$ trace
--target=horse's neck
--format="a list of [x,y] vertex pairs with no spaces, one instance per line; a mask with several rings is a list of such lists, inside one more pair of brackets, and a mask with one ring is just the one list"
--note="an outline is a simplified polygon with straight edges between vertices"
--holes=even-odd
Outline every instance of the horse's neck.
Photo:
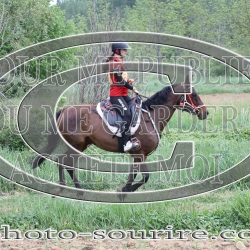
[[171,118],[175,110],[173,107],[174,106],[169,105],[169,106],[162,105],[160,106],[155,106],[151,111],[151,115],[154,121],[158,131],[161,133]]
[[167,99],[168,99],[168,101],[162,105],[154,105],[150,106],[153,108],[150,111],[151,116],[159,133],[161,133],[162,132],[174,113],[175,109],[174,106],[179,104],[181,96],[182,95],[177,95],[173,93],[172,94],[170,93]]

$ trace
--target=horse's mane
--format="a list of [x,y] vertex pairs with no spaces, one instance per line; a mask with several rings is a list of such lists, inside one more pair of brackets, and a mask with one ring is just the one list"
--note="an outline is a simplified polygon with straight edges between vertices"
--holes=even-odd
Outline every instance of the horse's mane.
[[143,103],[147,108],[152,109],[151,106],[152,105],[162,105],[167,102],[167,99],[170,92],[172,92],[172,90],[170,86],[166,87],[165,87],[161,90],[156,93],[145,101]]

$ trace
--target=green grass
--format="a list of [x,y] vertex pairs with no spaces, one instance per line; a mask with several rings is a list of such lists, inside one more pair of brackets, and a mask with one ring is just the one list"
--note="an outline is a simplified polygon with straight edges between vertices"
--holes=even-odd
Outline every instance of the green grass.
[[193,198],[176,201],[151,204],[121,205],[98,204],[73,201],[56,198],[50,196],[38,194],[17,193],[14,195],[1,198],[1,203],[5,205],[0,207],[0,224],[8,224],[12,228],[17,228],[22,231],[25,231],[34,228],[42,230],[48,228],[52,228],[58,230],[67,229],[71,229],[78,232],[85,231],[91,231],[99,229],[111,230],[112,229],[130,229],[139,230],[166,229],[167,225],[172,225],[176,229],[188,229],[193,230],[200,229],[207,230],[210,234],[219,233],[222,229],[231,228],[237,230],[249,228],[249,216],[250,196],[248,191],[235,190],[231,191],[223,190]]
[[[243,180],[226,188],[196,197],[175,201],[152,204],[117,205],[99,204],[67,200],[39,194],[25,189],[0,178],[0,224],[7,224],[22,231],[34,228],[43,230],[50,227],[59,230],[69,228],[78,231],[91,231],[97,229],[133,229],[138,230],[165,229],[167,225],[173,225],[175,229],[204,229],[212,233],[217,233],[224,229],[229,229],[239,230],[249,228],[250,224],[249,212],[250,202],[249,188],[250,182],[249,178]],[[223,125],[223,109],[218,106],[216,110],[211,109],[209,119],[205,121],[198,121],[194,117],[179,111],[174,115],[164,132],[161,142],[156,152],[149,157],[148,161],[158,160],[158,155],[168,158],[172,151],[175,142],[180,140],[195,141],[195,154],[203,154],[208,161],[210,167],[206,168],[201,160],[196,158],[195,167],[191,171],[193,177],[197,180],[210,176],[214,174],[212,154],[218,154],[222,156],[219,160],[219,172],[223,171],[236,164],[249,154],[250,144],[250,112],[247,100],[226,100],[228,104],[233,105],[237,112],[237,117],[230,123]],[[79,179],[84,180],[83,188],[87,189],[113,191],[123,186],[127,178],[127,174],[112,175],[112,182],[110,173],[100,174],[81,171]],[[182,171],[181,175],[173,174],[170,181],[169,176],[162,173],[152,173],[149,180],[140,190],[155,190],[183,185],[190,182],[187,176],[187,171]],[[14,164],[21,161],[20,167],[31,173],[30,162],[35,155],[27,150],[20,152],[2,148],[0,153],[4,158]],[[37,170],[37,174],[42,178],[58,182],[58,168],[47,160],[42,167]],[[99,149],[91,147],[87,153],[107,153]],[[240,84],[238,92],[243,93],[248,84]],[[204,84],[204,93],[210,93],[210,84]],[[66,174],[69,187],[73,185],[70,179]],[[225,89],[234,93],[233,86]],[[154,91],[160,86],[154,86],[150,91]],[[137,180],[142,177],[138,175]]]

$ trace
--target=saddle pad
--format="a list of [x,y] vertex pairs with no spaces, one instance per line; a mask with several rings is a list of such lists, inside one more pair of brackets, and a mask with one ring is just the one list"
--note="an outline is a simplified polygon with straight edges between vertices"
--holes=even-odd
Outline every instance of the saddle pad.
[[[121,126],[123,122],[123,120],[121,116],[114,110],[116,109],[106,109],[105,106],[105,102],[102,102],[98,103],[96,108],[97,112],[100,116],[106,125],[109,129],[112,135],[113,134],[114,134],[119,137],[122,137],[121,130]],[[137,109],[136,104],[133,104],[128,107],[131,109],[132,117],[130,128],[130,131],[131,135],[134,135],[138,128],[140,124],[141,118],[141,108]]]

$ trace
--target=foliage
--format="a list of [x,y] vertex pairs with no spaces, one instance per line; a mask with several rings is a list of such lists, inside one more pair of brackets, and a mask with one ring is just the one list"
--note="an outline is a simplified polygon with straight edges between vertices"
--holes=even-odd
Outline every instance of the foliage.
[[[11,83],[12,87],[8,88],[4,85],[5,86],[1,86],[1,92],[3,91],[6,95],[4,99],[2,95],[1,94],[2,99],[1,97],[0,119],[0,146],[11,150],[17,150],[22,151],[26,147],[25,144],[19,134],[15,117],[17,109],[17,107],[14,102],[12,102],[7,98],[19,96],[17,95],[25,92],[22,91],[28,90],[30,86],[25,86],[24,88],[21,84],[21,78],[16,77],[14,83]],[[6,85],[9,87],[9,84]]]
[[[20,187],[15,184],[2,178],[0,178],[0,196],[4,194],[4,193],[7,194],[8,192],[8,195],[13,194],[14,194],[15,190],[18,190],[19,188]],[[21,190],[24,191],[24,190],[25,189]]]
[[[58,6],[63,10],[65,11],[65,15],[67,20],[71,19],[77,16],[85,16],[88,14],[88,10],[86,7],[90,1],[88,0],[71,0],[61,1],[59,0],[58,2]],[[104,1],[97,1],[101,3],[99,6],[103,5],[104,4],[109,4],[111,10],[113,11],[117,9],[123,9],[127,6],[128,6],[132,7],[135,3],[135,0],[125,0],[121,1],[113,0],[102,2]]]
[[240,191],[240,193],[235,197],[234,202],[231,203],[232,211],[232,217],[235,218],[236,221],[238,221],[248,227],[250,226],[250,199],[249,190],[243,190],[245,191]]
[[29,91],[33,84],[34,83],[34,79],[30,77],[26,77],[25,75],[19,74],[10,74],[9,77],[2,79],[0,87],[0,91],[8,98],[22,97],[23,95]]
[[[208,0],[173,0],[169,1],[153,0],[119,1],[107,0],[109,1],[93,1],[87,0],[73,1],[65,0],[59,2],[58,6],[63,9],[68,19],[73,19],[78,33],[83,32],[93,32],[111,30],[143,31],[165,33],[184,36],[202,40],[246,54],[249,52],[249,27],[247,26],[250,14],[250,10],[246,0],[239,0],[235,1],[229,0],[214,1]],[[132,44],[132,49],[129,54],[129,59],[134,59],[137,57],[164,57],[172,62],[178,56],[182,57],[189,55],[187,52],[173,48],[155,45]],[[213,76],[226,75],[235,75],[232,70],[225,69],[224,65],[217,62],[211,64],[211,70],[208,65],[200,65],[198,71],[207,76],[211,73]],[[103,53],[98,53],[98,49],[95,45],[95,48],[85,48],[79,53],[88,61],[94,62],[96,55],[110,54],[106,48]],[[201,62],[199,55],[191,54]]]
[[64,14],[57,6],[49,7],[49,1],[45,0],[40,0],[36,1],[26,0],[20,1],[14,0],[12,1],[2,1],[0,5],[0,10],[4,16],[6,21],[5,25],[2,29],[2,35],[1,54],[8,53],[14,50],[17,50],[21,48],[32,44],[62,36],[72,33],[72,25],[69,21],[65,23]]
[[235,49],[236,47],[238,51],[242,53],[242,52],[247,55],[249,55],[250,51],[249,45],[250,41],[250,35],[249,37],[250,31],[249,25],[250,17],[250,9],[249,2],[246,0],[235,0],[237,1],[233,1],[232,10],[230,18],[231,19],[230,32],[230,39],[229,41]]
[[5,147],[10,149],[13,150],[17,150],[22,151],[26,146],[24,142],[20,136],[16,134],[14,134],[8,126],[3,126],[0,132],[0,143],[1,147]]
[[[0,45],[1,50],[0,55],[3,55],[31,44],[71,34],[80,33],[119,30],[128,30],[158,32],[185,36],[199,39],[232,49],[238,52],[249,53],[249,30],[248,23],[250,12],[247,1],[243,0],[234,1],[230,0],[213,1],[209,0],[173,0],[169,1],[153,0],[128,0],[124,1],[104,0],[70,0],[58,1],[57,6],[49,6],[49,0],[43,0],[34,1],[30,0],[25,0],[21,2],[15,0],[11,1],[2,1],[0,4],[0,13],[3,18],[0,27],[1,40]],[[49,55],[41,59],[29,63],[30,67],[29,74],[36,79],[44,79],[52,74],[64,70],[77,63],[72,56],[75,54],[83,56],[86,63],[90,62],[93,63],[96,57],[109,54],[109,48],[101,49],[95,46],[76,50],[66,50]],[[134,44],[130,56],[132,59],[138,56],[164,56],[169,59],[179,56],[183,56],[186,52],[172,48],[154,45],[143,46]],[[211,73],[215,75],[221,75],[223,73],[223,66],[216,65]],[[62,68],[57,68],[57,62],[49,60],[54,57],[60,58]],[[201,66],[201,70],[208,73],[208,69],[205,66]],[[39,75],[35,69],[40,66]]]
[[[0,57],[15,50],[17,50],[32,44],[67,35],[74,33],[74,25],[72,21],[66,22],[63,11],[57,6],[49,6],[49,0],[37,0],[39,1],[26,0],[20,1],[14,0],[12,1],[2,1],[0,4],[0,12],[2,15],[4,22],[0,22],[0,32],[1,36],[0,47]],[[50,56],[56,56],[60,58],[61,64],[63,66],[60,70],[67,68],[73,59],[73,52],[66,51],[62,51],[46,57],[46,63],[39,61],[40,65],[40,72],[37,72],[37,62],[28,63],[30,68],[28,72],[31,76],[37,79],[44,79],[47,75],[44,73],[50,74],[55,71],[55,67],[54,62],[48,59]]]

